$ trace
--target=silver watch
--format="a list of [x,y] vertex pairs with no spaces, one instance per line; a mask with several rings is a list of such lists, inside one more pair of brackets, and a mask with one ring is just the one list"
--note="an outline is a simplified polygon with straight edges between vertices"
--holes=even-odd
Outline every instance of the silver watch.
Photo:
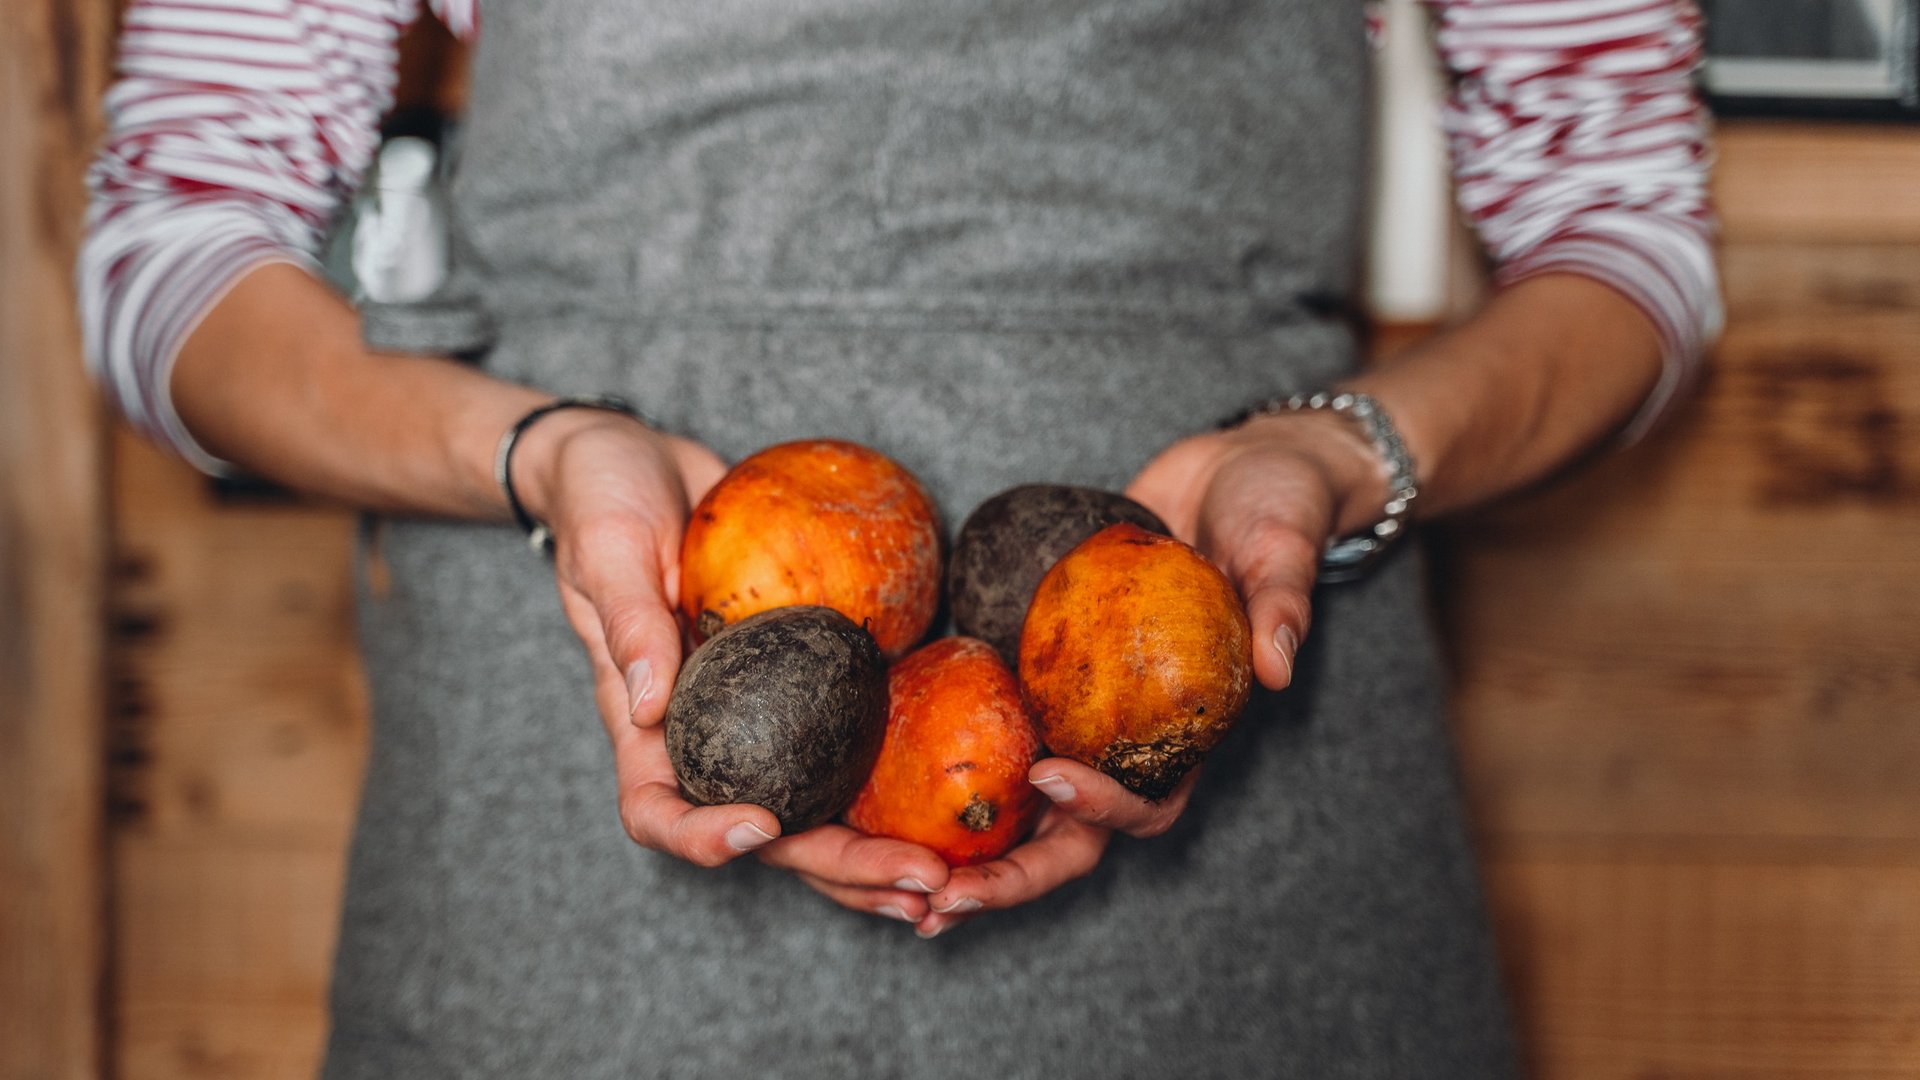
[[1406,528],[1413,502],[1418,495],[1415,464],[1385,408],[1376,399],[1364,393],[1322,390],[1263,401],[1231,419],[1225,426],[1235,426],[1253,417],[1301,411],[1331,411],[1356,423],[1381,459],[1390,490],[1380,519],[1363,532],[1331,540],[1322,556],[1319,580],[1330,584],[1362,578]]

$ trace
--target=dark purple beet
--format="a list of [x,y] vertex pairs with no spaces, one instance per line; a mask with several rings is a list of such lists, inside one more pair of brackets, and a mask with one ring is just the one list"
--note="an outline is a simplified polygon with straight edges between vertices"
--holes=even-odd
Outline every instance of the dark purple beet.
[[848,806],[868,778],[879,753],[887,719],[887,671],[882,655],[869,632],[828,607],[795,606],[764,611],[723,629],[698,648],[681,669],[665,717],[665,739],[673,768],[689,801],[702,805],[753,803],[774,812],[787,835],[828,822]]
[[960,531],[949,562],[947,587],[953,620],[959,633],[983,639],[995,648],[1011,668],[1017,664],[1020,633],[1028,607],[1041,579],[1062,556],[1106,526],[1126,522],[1168,536],[1168,527],[1151,511],[1124,495],[1099,489],[1061,485],[1033,484],[1012,488],[985,501],[970,514]]

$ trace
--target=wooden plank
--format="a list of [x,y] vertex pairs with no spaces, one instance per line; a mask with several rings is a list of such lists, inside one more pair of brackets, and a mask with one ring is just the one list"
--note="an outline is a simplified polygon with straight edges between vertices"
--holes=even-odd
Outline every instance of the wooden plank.
[[350,827],[364,753],[366,701],[352,635],[349,571],[354,519],[348,512],[289,501],[221,502],[203,477],[123,432],[115,444],[115,503],[124,512],[116,543],[124,561],[147,569],[116,589],[118,707],[114,713],[117,905],[117,1069],[126,1077],[303,1077],[313,1075],[326,1029],[325,999]]
[[106,543],[100,419],[81,362],[70,274],[83,204],[81,166],[97,130],[93,118],[113,12],[110,3],[22,0],[0,22],[0,1077],[22,1080],[98,1076],[103,1058],[100,1006],[104,965],[101,674],[105,670],[102,631]]
[[1534,1075],[1543,1080],[1879,1080],[1920,1075],[1920,859],[1728,858],[1688,849],[1662,855],[1638,847],[1598,851],[1530,844],[1488,860],[1489,891]]
[[1728,236],[1746,240],[1796,240],[1818,243],[1920,243],[1920,132],[1920,128],[1900,125],[1854,125],[1741,120],[1720,122],[1716,134],[1717,164],[1712,192]]
[[1721,261],[1728,324],[1737,329],[1750,322],[1778,322],[1784,318],[1805,318],[1829,322],[1857,316],[1920,312],[1920,243],[1820,243],[1733,239],[1724,242]]
[[124,844],[159,835],[237,833],[340,844],[356,802],[364,748],[366,707],[353,635],[349,568],[355,519],[346,511],[285,500],[234,505],[215,502],[204,477],[125,434],[116,444],[116,504],[125,512],[117,543],[122,558],[150,569],[142,581],[124,583],[115,596],[116,619],[125,632],[116,660],[122,707],[116,710],[115,741],[122,754],[112,776]]
[[1489,834],[1824,839],[1847,842],[1920,844],[1920,624],[1920,328],[1920,302],[1854,304],[1845,297],[1895,295],[1880,279],[1920,265],[1913,249],[1882,261],[1854,248],[1748,245],[1729,248],[1729,293],[1740,314],[1719,351],[1715,380],[1687,417],[1649,444],[1606,459],[1564,484],[1452,525],[1447,540],[1445,612],[1456,644],[1458,725],[1477,816]]
[[1712,378],[1688,413],[1646,445],[1602,459],[1562,484],[1452,524],[1441,539],[1441,580],[1457,668],[1456,720],[1500,938],[1536,1075],[1553,1080],[1892,1078],[1920,1073],[1920,737],[1911,721],[1920,695],[1920,640],[1911,624],[1920,596],[1920,460],[1913,437],[1920,411],[1920,239],[1915,132],[1725,124],[1718,186],[1728,234],[1723,260],[1730,327]]
[[327,1027],[325,999],[342,875],[338,841],[301,841],[263,834],[251,842],[228,836],[147,837],[120,846],[119,872],[140,885],[140,903],[125,905],[121,913],[119,1075],[130,1078],[186,1077],[261,1080],[311,1078],[318,1063]]

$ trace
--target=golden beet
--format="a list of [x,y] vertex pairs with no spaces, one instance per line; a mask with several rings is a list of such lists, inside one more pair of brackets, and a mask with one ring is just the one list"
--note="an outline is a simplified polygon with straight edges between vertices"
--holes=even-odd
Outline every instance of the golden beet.
[[984,642],[963,636],[934,641],[896,663],[889,674],[889,717],[878,761],[845,816],[848,824],[868,834],[893,837],[928,846],[953,866],[972,865],[999,857],[1027,836],[1044,808],[1044,800],[1026,777],[1041,744],[1022,707],[1017,683],[995,651]]
[[1242,603],[1231,583],[1211,562],[1183,542],[1122,523],[1101,530],[1058,561],[1041,581],[1027,614],[1020,642],[1019,679],[1023,697],[1043,741],[1054,753],[1094,766],[1148,799],[1163,799],[1221,738],[1248,701],[1252,676],[1251,632]]
[[680,606],[699,641],[750,615],[789,605],[821,605],[833,608],[869,630],[888,657],[899,657],[926,633],[937,607],[941,575],[940,540],[935,507],[917,480],[905,468],[876,451],[842,440],[810,440],[775,445],[739,462],[706,494],[691,516],[682,546]]

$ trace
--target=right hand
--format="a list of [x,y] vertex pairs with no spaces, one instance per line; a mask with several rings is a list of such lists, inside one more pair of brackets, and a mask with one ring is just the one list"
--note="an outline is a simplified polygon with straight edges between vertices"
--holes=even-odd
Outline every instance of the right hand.
[[1191,770],[1164,800],[1147,801],[1095,769],[1066,758],[1046,758],[1032,764],[1028,776],[1033,785],[1053,802],[1041,816],[1031,837],[997,859],[955,870],[945,887],[929,899],[929,915],[916,926],[920,938],[932,938],[982,912],[1012,908],[1032,901],[1094,871],[1115,831],[1143,839],[1161,835],[1171,827],[1186,807],[1200,770]]
[[593,666],[596,703],[614,751],[622,822],[634,842],[711,868],[753,851],[849,908],[915,923],[928,914],[926,895],[946,885],[948,867],[929,849],[895,840],[862,836],[840,826],[822,826],[779,841],[780,825],[770,810],[754,805],[695,806],[683,799],[666,750],[662,720],[682,658],[678,606],[680,544],[690,509],[724,473],[726,467],[712,451],[689,440],[662,434],[622,416],[570,409],[547,417],[528,430],[515,457],[515,481],[528,510],[555,533],[555,573],[563,607]]
[[668,757],[661,723],[682,656],[681,635],[676,616],[681,536],[692,504],[726,471],[722,461],[702,445],[655,431],[627,417],[587,410],[563,410],[528,428],[514,457],[514,481],[530,514],[553,529],[555,578],[563,608],[592,665],[596,705],[614,752],[621,822],[635,843],[705,866],[716,866],[771,842],[780,833],[776,817],[764,808],[747,805],[695,807],[682,797]]

